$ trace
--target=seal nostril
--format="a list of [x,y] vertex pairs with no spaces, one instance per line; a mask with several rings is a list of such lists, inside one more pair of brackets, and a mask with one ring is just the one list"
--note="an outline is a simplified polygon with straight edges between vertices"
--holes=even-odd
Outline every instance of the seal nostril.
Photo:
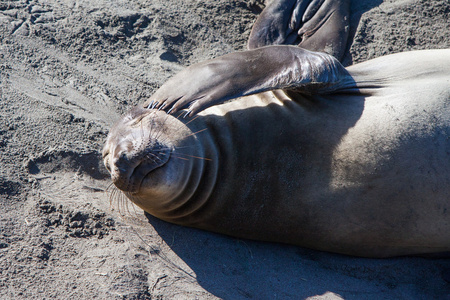
[[170,156],[170,149],[154,140],[145,142],[134,137],[134,139],[126,139],[120,143],[105,157],[104,162],[106,167],[110,173],[112,181],[118,189],[131,193],[135,193],[139,191],[140,185],[143,179],[153,170],[165,164],[168,160]]
[[129,155],[126,150],[123,150],[119,152],[118,153],[112,160],[112,165],[113,165],[120,168],[122,166],[128,166],[131,160],[132,160],[129,156]]
[[119,154],[119,160],[127,160],[127,156],[125,152],[123,152]]

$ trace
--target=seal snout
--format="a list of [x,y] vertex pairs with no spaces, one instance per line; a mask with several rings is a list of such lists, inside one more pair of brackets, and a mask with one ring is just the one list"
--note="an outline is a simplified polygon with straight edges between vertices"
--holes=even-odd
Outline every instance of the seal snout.
[[145,143],[142,141],[138,142],[135,140],[125,140],[116,147],[115,151],[106,155],[105,160],[105,164],[110,172],[112,181],[117,188],[125,192],[134,193],[140,192],[139,191],[142,181],[149,173],[167,163],[169,159],[171,150],[155,141]]

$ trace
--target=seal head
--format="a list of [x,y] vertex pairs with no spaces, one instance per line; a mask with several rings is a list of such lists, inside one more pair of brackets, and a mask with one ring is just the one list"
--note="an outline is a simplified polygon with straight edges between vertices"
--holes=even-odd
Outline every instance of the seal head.
[[103,161],[111,176],[114,185],[136,204],[147,211],[159,215],[169,209],[168,205],[177,205],[177,198],[185,198],[185,193],[189,193],[190,189],[185,187],[195,178],[194,163],[201,169],[202,161],[194,161],[191,157],[202,155],[200,146],[189,128],[181,121],[162,111],[147,109],[139,106],[132,109],[129,113],[115,124],[108,135],[103,151]]

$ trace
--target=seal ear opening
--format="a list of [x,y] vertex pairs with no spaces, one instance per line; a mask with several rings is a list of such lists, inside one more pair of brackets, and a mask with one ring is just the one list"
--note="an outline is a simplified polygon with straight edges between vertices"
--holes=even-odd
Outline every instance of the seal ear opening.
[[308,50],[328,53],[341,60],[345,52],[349,33],[350,0],[283,0],[279,1],[274,1],[267,6],[257,20],[254,25],[248,41],[248,49],[253,49],[270,45],[296,45]]

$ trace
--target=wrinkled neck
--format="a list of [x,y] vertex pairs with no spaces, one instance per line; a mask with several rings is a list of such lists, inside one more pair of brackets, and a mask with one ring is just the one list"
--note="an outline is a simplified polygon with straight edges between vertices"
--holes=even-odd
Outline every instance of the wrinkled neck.
[[202,213],[216,183],[218,167],[218,155],[212,135],[200,117],[188,125],[193,137],[194,143],[188,146],[177,148],[172,152],[172,159],[184,163],[185,167],[179,171],[183,172],[183,178],[176,187],[178,193],[170,199],[166,199],[162,201],[161,206],[154,215],[164,220],[175,223],[194,226],[198,222],[202,220]]

